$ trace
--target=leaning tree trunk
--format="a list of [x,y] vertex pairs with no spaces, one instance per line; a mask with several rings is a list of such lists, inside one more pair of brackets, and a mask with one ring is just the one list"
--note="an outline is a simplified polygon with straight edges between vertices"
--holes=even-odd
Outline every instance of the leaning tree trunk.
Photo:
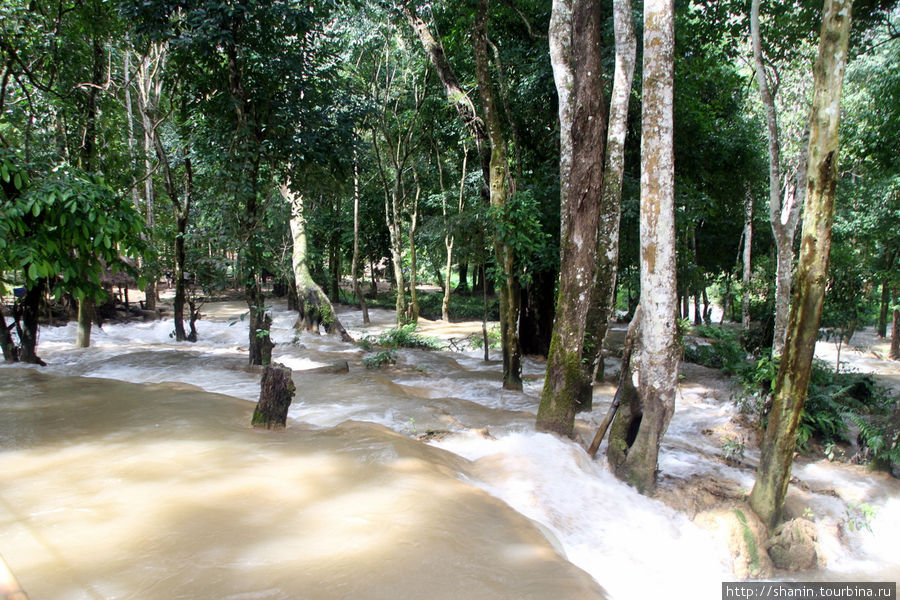
[[537,429],[571,436],[578,404],[591,395],[593,386],[593,365],[586,359],[593,348],[586,348],[586,342],[596,343],[594,331],[588,331],[588,314],[593,301],[594,281],[597,268],[598,235],[600,226],[604,149],[606,137],[606,118],[602,71],[600,14],[591,0],[576,0],[573,4],[571,46],[574,77],[574,115],[570,137],[571,149],[570,180],[566,186],[569,192],[560,214],[565,214],[556,312],[544,384],[536,424]]
[[[472,38],[476,67],[476,76],[484,109],[486,125],[491,148],[489,175],[490,203],[496,209],[502,208],[508,200],[508,166],[506,140],[503,134],[500,107],[494,87],[489,63],[488,30],[489,0],[478,0]],[[503,280],[500,284],[500,322],[503,363],[503,388],[517,390],[522,390],[521,363],[521,353],[518,330],[520,303],[520,285],[514,270],[515,259],[512,248],[495,239],[494,248],[497,264],[501,271]]]
[[826,0],[824,10],[817,63],[814,70],[815,82],[810,128],[808,180],[795,293],[791,307],[787,336],[778,374],[773,387],[773,400],[763,441],[756,482],[750,496],[750,505],[771,530],[779,522],[787,490],[797,437],[797,430],[806,397],[826,286],[837,178],[840,101],[851,17],[852,0]]
[[675,252],[673,133],[673,89],[674,9],[673,0],[646,0],[644,6],[643,86],[641,160],[641,214],[640,218],[641,258],[641,323],[638,360],[639,387],[638,392],[642,411],[636,434],[610,440],[610,447],[628,447],[624,461],[616,466],[615,475],[633,484],[642,493],[651,493],[655,487],[659,447],[673,413],[680,355],[676,337],[677,294]]
[[294,328],[301,328],[318,335],[320,326],[324,327],[327,333],[338,333],[343,340],[352,342],[352,339],[346,331],[335,312],[332,304],[319,285],[314,281],[310,273],[308,263],[306,224],[302,196],[290,189],[290,180],[278,186],[282,198],[290,205],[291,213],[290,226],[293,244],[292,253],[292,267],[296,286],[299,316]]

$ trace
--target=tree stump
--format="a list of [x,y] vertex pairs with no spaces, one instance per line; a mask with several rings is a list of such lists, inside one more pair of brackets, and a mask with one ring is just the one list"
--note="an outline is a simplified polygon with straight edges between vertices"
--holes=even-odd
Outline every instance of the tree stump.
[[253,414],[251,424],[255,427],[264,427],[268,429],[279,428],[284,428],[286,424],[287,413],[296,389],[292,379],[292,373],[291,369],[281,365],[275,366],[266,366],[262,376],[260,397]]

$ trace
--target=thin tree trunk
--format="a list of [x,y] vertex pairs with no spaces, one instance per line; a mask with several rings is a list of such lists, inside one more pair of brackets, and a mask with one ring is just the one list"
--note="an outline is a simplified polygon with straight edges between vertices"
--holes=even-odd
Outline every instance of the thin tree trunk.
[[[489,186],[491,206],[496,209],[506,205],[508,193],[508,165],[506,144],[499,112],[500,108],[494,88],[489,64],[488,31],[489,0],[478,0],[472,39],[476,65],[476,76],[484,110],[487,129],[491,149]],[[503,385],[505,389],[522,390],[521,368],[521,354],[518,331],[520,299],[520,286],[514,270],[515,259],[512,248],[506,246],[499,240],[495,240],[494,246],[497,264],[503,275],[500,290],[500,320],[503,360]]]
[[746,331],[750,326],[750,288],[752,269],[751,261],[752,257],[753,207],[753,197],[748,187],[745,197],[744,206],[744,233],[743,238],[744,242],[743,253],[742,290],[742,329]]
[[354,184],[353,209],[354,229],[353,254],[351,264],[351,272],[353,291],[360,305],[364,325],[370,324],[370,319],[366,302],[364,296],[361,292],[359,284],[358,273],[359,251],[359,184],[358,161],[357,151],[354,147],[353,184]]
[[787,336],[779,371],[773,387],[773,400],[763,441],[756,482],[750,496],[750,505],[769,528],[774,528],[780,518],[789,481],[799,422],[806,397],[827,280],[827,268],[830,251],[838,161],[838,133],[841,91],[845,66],[852,5],[852,0],[825,0],[818,59],[814,70],[815,84],[810,127],[808,180],[795,294],[791,307]]
[[553,0],[549,28],[549,51],[558,101],[558,113],[560,144],[559,170],[561,219],[560,240],[564,239],[567,228],[569,200],[569,184],[573,158],[572,137],[572,127],[574,115],[574,100],[572,96],[575,86],[575,75],[573,67],[573,26],[572,22],[573,10],[573,0]]
[[888,316],[891,298],[890,281],[886,276],[882,281],[878,328],[878,336],[883,339],[887,336],[887,326]]
[[418,220],[418,207],[421,190],[416,169],[413,166],[413,173],[415,185],[415,193],[410,212],[409,240],[410,260],[410,302],[407,311],[407,321],[411,323],[417,323],[419,318],[419,306],[417,290],[417,266],[416,235]]
[[639,396],[642,409],[639,426],[631,444],[627,438],[611,439],[610,445],[627,452],[623,461],[615,466],[615,475],[633,484],[642,493],[651,493],[655,487],[659,447],[673,413],[680,355],[676,340],[677,289],[676,284],[674,205],[673,104],[674,5],[672,0],[646,0],[644,5],[643,87],[641,159],[641,309],[642,317],[639,345]]
[[893,311],[891,341],[889,356],[892,360],[900,360],[900,308],[895,307]]
[[76,347],[81,348],[86,348],[90,347],[91,332],[94,315],[94,303],[91,298],[85,297],[78,303],[77,326],[77,334]]
[[790,301],[791,268],[793,260],[793,239],[799,219],[799,212],[802,201],[792,193],[786,193],[783,199],[781,193],[781,168],[779,131],[774,97],[770,89],[765,69],[759,21],[760,0],[752,0],[750,21],[755,70],[761,101],[765,110],[769,152],[769,209],[770,221],[776,245],[776,293],[773,356],[780,355],[783,347]]

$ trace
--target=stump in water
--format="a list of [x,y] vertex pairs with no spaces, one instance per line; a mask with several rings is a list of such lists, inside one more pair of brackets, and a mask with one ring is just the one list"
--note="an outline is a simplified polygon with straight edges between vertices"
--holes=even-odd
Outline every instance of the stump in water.
[[279,365],[277,366],[266,366],[262,376],[260,398],[254,411],[251,423],[254,427],[264,427],[268,429],[279,428],[285,428],[287,413],[296,389],[292,379],[292,373],[290,368]]

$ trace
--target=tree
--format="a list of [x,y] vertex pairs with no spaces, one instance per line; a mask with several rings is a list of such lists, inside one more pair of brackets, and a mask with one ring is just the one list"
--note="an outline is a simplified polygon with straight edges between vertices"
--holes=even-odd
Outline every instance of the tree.
[[[495,212],[495,218],[500,217],[497,213],[503,211],[509,197],[509,181],[507,143],[500,114],[501,107],[491,71],[488,44],[489,0],[478,0],[472,36],[472,42],[476,65],[476,73],[491,150],[489,172],[490,205]],[[495,260],[500,274],[500,321],[503,363],[503,388],[522,390],[521,370],[521,350],[519,342],[520,285],[515,268],[516,255],[510,245],[503,242],[500,235],[496,235],[494,243]]]
[[[616,45],[616,64],[608,130],[603,94],[601,43],[601,22],[598,6],[592,2],[576,2],[572,8],[572,18],[560,14],[568,8],[564,2],[554,3],[554,23],[572,22],[571,36],[561,27],[551,29],[551,46],[558,73],[567,71],[560,63],[564,58],[567,44],[574,77],[572,122],[561,123],[561,190],[568,192],[561,208],[563,235],[558,300],[546,376],[536,427],[567,435],[572,434],[576,409],[590,409],[593,383],[609,318],[613,309],[618,251],[619,222],[624,162],[624,146],[636,46],[631,19],[630,1],[614,2]],[[567,126],[572,127],[567,136],[562,131]],[[562,102],[566,96],[566,90],[559,93]],[[569,115],[561,108],[561,120]],[[561,85],[568,84],[563,75]]]
[[639,378],[638,395],[639,409],[633,412],[630,424],[618,418],[611,433],[608,455],[617,477],[632,483],[641,493],[650,493],[655,487],[656,469],[660,444],[673,414],[680,353],[676,339],[677,292],[676,287],[673,140],[674,3],[669,0],[647,0],[644,5],[641,166],[641,207],[640,220],[641,242],[641,304],[642,320],[636,348]]
[[806,196],[795,294],[792,300],[785,347],[773,389],[772,404],[762,445],[756,482],[750,496],[750,505],[769,528],[774,528],[780,517],[789,481],[798,426],[807,391],[825,291],[830,250],[838,163],[838,131],[842,85],[847,56],[852,0],[825,0],[817,61],[814,71],[815,84],[810,124],[809,157]]
[[[105,270],[133,270],[122,256],[137,256],[143,246],[139,237],[143,222],[128,200],[115,194],[98,176],[85,173],[73,167],[58,167],[31,180],[20,157],[6,151],[0,157],[0,235],[0,273],[20,271],[25,293],[15,303],[13,319],[19,342],[15,347],[11,336],[5,333],[1,339],[6,360],[43,364],[36,353],[38,318],[41,302],[46,292],[59,299],[66,292],[79,302],[103,300],[107,294],[100,281]],[[4,332],[9,332],[4,316],[2,325]]]

